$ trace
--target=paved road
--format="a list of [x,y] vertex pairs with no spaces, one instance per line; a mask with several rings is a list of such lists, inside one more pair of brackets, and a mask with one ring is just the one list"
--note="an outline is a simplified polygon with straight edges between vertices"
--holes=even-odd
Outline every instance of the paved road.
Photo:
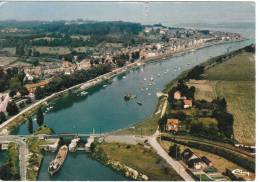
[[0,136],[0,143],[13,142],[18,144],[19,146],[19,157],[20,171],[21,181],[26,181],[27,172],[27,168],[28,156],[29,152],[28,147],[26,143],[23,139],[23,138],[17,136],[9,135],[7,136]]
[[165,159],[170,166],[172,166],[173,169],[186,181],[194,181],[194,179],[187,173],[185,169],[179,162],[175,160],[171,157],[168,154],[161,146],[158,142],[157,139],[157,138],[159,135],[159,131],[157,130],[154,135],[148,138],[148,142],[157,153],[159,155],[164,159]]

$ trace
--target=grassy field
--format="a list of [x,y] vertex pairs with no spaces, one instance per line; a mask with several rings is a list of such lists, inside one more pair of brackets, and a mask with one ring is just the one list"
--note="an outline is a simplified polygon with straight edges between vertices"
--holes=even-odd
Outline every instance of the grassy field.
[[14,177],[15,176],[19,175],[20,171],[19,170],[19,148],[18,144],[12,142],[10,143],[9,143],[7,152],[8,156],[8,163],[10,167],[11,173]]
[[227,102],[228,110],[234,117],[234,134],[235,138],[238,142],[250,145],[255,145],[255,81],[255,59],[254,54],[244,52],[240,54],[233,57],[227,61],[221,64],[219,64],[208,70],[206,72],[205,80],[195,81],[193,80],[188,84],[196,87],[195,98],[198,99],[204,99],[210,101],[218,96],[221,97],[225,97]]
[[4,66],[14,63],[17,59],[17,57],[0,57],[0,66]]
[[109,159],[114,161],[118,161],[148,176],[150,181],[151,180],[157,180],[176,181],[182,180],[182,179],[167,163],[152,150],[146,148],[141,145],[128,145],[116,143],[104,143],[97,146],[98,151],[102,151],[102,155],[104,155]]
[[122,129],[117,131],[113,132],[113,134],[126,135],[152,135],[156,130],[158,126],[159,116],[160,115],[152,115],[152,116],[147,118],[140,122],[138,122],[131,127]]

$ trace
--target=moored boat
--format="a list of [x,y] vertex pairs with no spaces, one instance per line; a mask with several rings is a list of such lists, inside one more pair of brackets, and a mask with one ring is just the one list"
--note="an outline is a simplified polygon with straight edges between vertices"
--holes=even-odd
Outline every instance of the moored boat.
[[67,156],[68,151],[68,147],[65,145],[63,145],[59,150],[57,155],[54,160],[50,162],[48,169],[49,174],[52,175],[53,175],[58,172],[61,167],[63,164]]

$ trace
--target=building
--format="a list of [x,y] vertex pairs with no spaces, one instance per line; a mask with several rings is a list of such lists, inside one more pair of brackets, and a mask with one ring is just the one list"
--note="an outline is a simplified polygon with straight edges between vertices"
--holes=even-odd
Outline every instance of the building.
[[187,162],[188,167],[191,168],[198,170],[199,170],[203,168],[203,163],[202,159],[201,159],[193,154],[192,159],[191,159],[188,161]]
[[213,165],[211,161],[205,156],[201,157],[202,160],[207,166],[212,167]]
[[193,107],[192,106],[192,100],[188,99],[186,99],[182,102],[184,102],[184,107],[183,105],[184,109],[189,108]]
[[186,148],[181,154],[181,156],[183,160],[188,166],[190,168],[194,169],[199,170],[203,168],[203,163],[202,159],[201,159],[197,156],[188,148]]
[[177,119],[168,119],[167,122],[166,126],[166,130],[172,132],[178,132],[179,126],[179,120]]
[[31,84],[27,84],[25,85],[26,89],[30,92],[28,93],[34,93],[37,87],[45,87],[47,84],[48,86],[49,80],[44,80],[42,81],[37,83]]

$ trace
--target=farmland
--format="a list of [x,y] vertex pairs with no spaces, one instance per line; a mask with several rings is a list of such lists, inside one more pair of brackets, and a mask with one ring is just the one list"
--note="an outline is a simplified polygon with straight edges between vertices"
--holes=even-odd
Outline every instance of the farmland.
[[235,138],[238,142],[251,145],[255,145],[255,60],[254,55],[251,53],[244,52],[231,58],[227,61],[221,64],[216,65],[205,72],[204,80],[189,81],[189,85],[192,85],[196,87],[195,98],[200,99],[211,100],[217,96],[226,98],[228,111],[233,114],[234,118],[234,134]]

